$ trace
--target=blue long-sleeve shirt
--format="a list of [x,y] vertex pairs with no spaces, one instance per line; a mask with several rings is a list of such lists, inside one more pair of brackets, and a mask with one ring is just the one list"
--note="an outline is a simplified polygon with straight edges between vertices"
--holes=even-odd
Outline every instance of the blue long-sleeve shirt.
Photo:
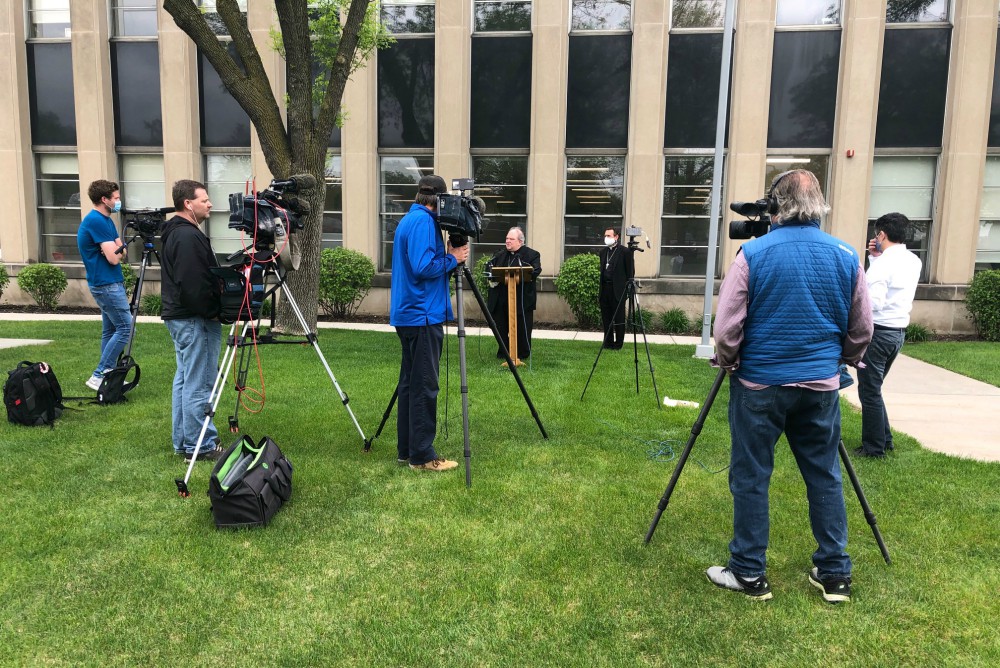
[[390,309],[390,324],[397,327],[406,326],[420,326],[437,324],[453,319],[449,289],[448,275],[457,265],[455,258],[447,253],[442,237],[431,211],[422,205],[414,203],[398,225],[393,240]]

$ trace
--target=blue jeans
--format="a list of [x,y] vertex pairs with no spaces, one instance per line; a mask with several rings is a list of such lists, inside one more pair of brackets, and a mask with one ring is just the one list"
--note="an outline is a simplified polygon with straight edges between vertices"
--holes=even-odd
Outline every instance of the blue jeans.
[[439,366],[443,340],[443,324],[421,326],[395,327],[401,342],[402,356],[398,385],[397,424],[397,454],[399,459],[409,459],[411,464],[417,465],[438,459],[433,444],[436,433],[437,398],[439,390]]
[[90,287],[91,293],[101,311],[103,327],[102,332],[100,360],[92,375],[103,376],[105,370],[115,367],[119,356],[123,351],[128,343],[131,330],[131,315],[130,306],[125,292],[124,283],[113,283],[104,285]]
[[784,431],[806,486],[811,528],[818,547],[812,558],[820,576],[850,576],[851,562],[847,552],[847,520],[839,460],[840,424],[839,393],[835,390],[823,392],[792,387],[774,386],[761,390],[748,390],[736,377],[731,377],[729,411],[732,447],[729,481],[734,503],[734,536],[730,546],[729,568],[738,575],[752,578],[765,574],[769,529],[768,490],[774,462],[774,446]]
[[905,337],[905,330],[875,329],[872,340],[862,360],[866,368],[858,368],[858,392],[862,410],[862,448],[865,453],[884,456],[886,450],[893,450],[893,441],[887,414],[881,391],[884,379],[887,375],[893,362],[902,348]]
[[[174,342],[177,369],[173,380],[172,397],[172,442],[175,453],[193,454],[210,405],[210,396],[218,371],[218,363],[221,346],[221,325],[219,321],[199,318],[164,320],[165,324]],[[210,419],[202,445],[202,452],[214,446],[218,440],[218,432]]]

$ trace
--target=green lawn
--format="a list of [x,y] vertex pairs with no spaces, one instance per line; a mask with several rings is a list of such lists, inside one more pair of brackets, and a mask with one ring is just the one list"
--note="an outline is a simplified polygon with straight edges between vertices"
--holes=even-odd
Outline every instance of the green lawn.
[[902,353],[907,355],[981,381],[1000,387],[1000,343],[982,341],[972,342],[952,342],[942,341],[938,342],[905,343]]
[[[551,438],[543,441],[514,381],[495,364],[493,343],[468,338],[473,487],[466,489],[462,470],[445,474],[417,473],[395,465],[394,418],[368,455],[311,347],[262,347],[267,399],[262,414],[242,414],[241,427],[256,439],[269,433],[295,465],[293,499],[266,529],[222,532],[213,527],[206,495],[209,464],[196,466],[190,499],[178,498],[172,481],[185,471],[169,444],[172,346],[162,325],[140,325],[135,352],[143,379],[128,404],[66,412],[53,429],[0,425],[6,474],[0,539],[0,665],[314,666],[987,666],[1000,664],[998,537],[1000,466],[956,459],[923,450],[913,439],[901,435],[889,460],[854,462],[894,561],[886,566],[846,478],[855,586],[852,604],[829,607],[806,581],[813,549],[802,482],[787,447],[780,446],[772,486],[769,576],[776,598],[762,605],[711,586],[703,569],[725,562],[731,529],[725,389],[719,396],[650,546],[642,541],[674,466],[668,447],[679,455],[697,411],[656,408],[644,355],[640,359],[641,394],[636,397],[632,351],[603,354],[584,401],[579,398],[597,352],[594,343],[537,341],[534,363],[522,376]],[[399,363],[395,335],[323,330],[319,341],[366,434],[374,432],[393,389]],[[97,354],[100,323],[4,323],[0,336],[56,339],[57,344],[0,351],[0,369],[25,359],[50,361],[68,394],[81,390]],[[651,346],[660,393],[702,402],[716,374],[685,346]],[[462,434],[456,338],[449,342],[448,401],[442,384],[439,453],[461,460]],[[859,440],[860,416],[845,409],[845,438],[849,447]],[[235,397],[229,388],[220,404],[218,421],[223,428]]]

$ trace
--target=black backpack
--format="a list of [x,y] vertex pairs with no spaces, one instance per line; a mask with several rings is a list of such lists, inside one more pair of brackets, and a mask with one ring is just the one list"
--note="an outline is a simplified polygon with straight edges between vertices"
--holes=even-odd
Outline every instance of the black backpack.
[[[140,377],[140,368],[130,356],[121,356],[114,368],[106,372],[100,386],[97,391],[97,403],[102,404],[113,404],[128,401],[124,395],[138,384]],[[127,376],[134,369],[134,377],[131,381],[127,381]]]
[[265,436],[256,445],[249,435],[242,435],[219,459],[210,476],[208,494],[216,527],[223,528],[253,527],[266,525],[282,505],[290,500],[292,489],[292,466],[273,440]]
[[50,366],[44,362],[34,363],[22,360],[14,370],[8,372],[8,378],[4,386],[3,396],[9,422],[31,426],[50,425],[61,415],[65,407],[62,403],[63,397],[62,390]]

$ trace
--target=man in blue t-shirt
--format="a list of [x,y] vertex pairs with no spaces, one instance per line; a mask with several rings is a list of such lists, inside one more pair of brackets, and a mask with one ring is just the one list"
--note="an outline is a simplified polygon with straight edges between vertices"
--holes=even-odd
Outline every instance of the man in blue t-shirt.
[[127,251],[109,214],[121,210],[120,188],[117,183],[101,179],[90,184],[87,192],[95,208],[82,220],[77,237],[78,246],[86,271],[88,286],[93,297],[101,311],[103,324],[100,359],[86,386],[96,391],[100,387],[104,374],[115,366],[118,357],[128,343],[131,329],[131,315],[129,302],[126,295],[122,270],[120,265]]
[[438,175],[425,175],[419,181],[415,202],[397,226],[393,240],[390,306],[390,324],[394,326],[401,342],[402,356],[398,385],[397,448],[399,464],[408,463],[411,469],[425,471],[445,471],[458,467],[457,462],[438,457],[433,446],[436,424],[439,364],[443,339],[443,322],[453,319],[449,291],[449,274],[468,258],[469,244],[454,248],[445,245],[435,219],[437,195],[447,191],[445,181]]

